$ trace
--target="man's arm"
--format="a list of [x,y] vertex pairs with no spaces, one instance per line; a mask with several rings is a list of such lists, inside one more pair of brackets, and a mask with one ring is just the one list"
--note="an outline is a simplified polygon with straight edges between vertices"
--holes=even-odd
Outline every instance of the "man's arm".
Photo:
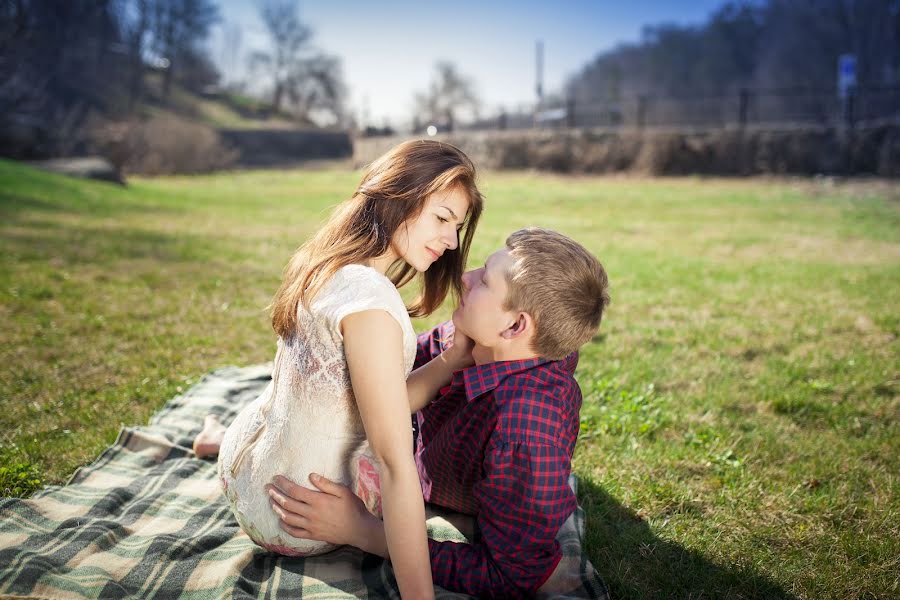
[[429,541],[434,583],[448,589],[482,597],[514,598],[529,597],[545,582],[555,568],[562,556],[556,537],[561,526],[578,504],[568,482],[571,465],[569,453],[555,445],[519,442],[492,442],[486,453],[484,464],[486,477],[472,490],[479,504],[477,525],[482,535],[478,544]]
[[[446,589],[483,597],[511,598],[530,597],[552,573],[562,556],[556,537],[560,528],[576,506],[574,494],[568,484],[570,457],[565,450],[546,444],[502,443],[492,445],[485,458],[486,478],[473,490],[480,506],[477,523],[481,533],[480,541],[473,544],[428,540],[434,583]],[[311,481],[321,492],[313,491],[279,477],[270,492],[285,530],[296,536],[355,546],[370,553],[389,558],[383,522],[367,512],[362,503],[349,488],[324,479],[311,477]]]
[[350,545],[387,559],[389,555],[383,521],[369,513],[363,501],[348,487],[312,473],[309,480],[319,491],[298,485],[282,476],[278,476],[266,488],[272,500],[272,508],[280,517],[282,529],[296,537],[323,541],[337,545]]

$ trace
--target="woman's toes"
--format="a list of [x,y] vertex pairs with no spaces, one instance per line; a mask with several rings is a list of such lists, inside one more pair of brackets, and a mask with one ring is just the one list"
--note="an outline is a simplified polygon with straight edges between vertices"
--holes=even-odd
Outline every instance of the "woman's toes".
[[217,456],[226,429],[220,422],[216,415],[208,415],[204,421],[204,426],[202,430],[196,437],[193,443],[193,450],[198,458],[213,456]]

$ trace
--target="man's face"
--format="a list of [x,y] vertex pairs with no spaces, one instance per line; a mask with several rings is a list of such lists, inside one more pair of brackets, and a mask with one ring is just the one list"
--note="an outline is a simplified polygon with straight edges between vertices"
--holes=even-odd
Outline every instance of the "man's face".
[[509,254],[509,249],[505,248],[490,255],[485,262],[485,266],[465,273],[462,278],[463,284],[463,292],[460,304],[453,314],[453,322],[457,328],[482,346],[492,347],[502,340],[501,335],[515,320],[515,313],[506,311],[503,307],[508,291],[506,275],[514,260]]

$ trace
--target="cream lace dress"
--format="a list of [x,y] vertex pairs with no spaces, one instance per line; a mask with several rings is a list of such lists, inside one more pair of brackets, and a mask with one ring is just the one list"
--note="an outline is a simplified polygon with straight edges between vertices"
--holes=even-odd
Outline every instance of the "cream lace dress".
[[264,486],[280,473],[298,484],[315,489],[307,478],[312,471],[354,489],[373,513],[380,515],[380,497],[376,473],[368,449],[365,432],[352,390],[340,329],[341,319],[352,313],[375,309],[385,310],[395,318],[402,328],[404,375],[410,375],[415,356],[416,338],[405,306],[396,288],[388,278],[367,266],[349,265],[339,269],[314,298],[308,310],[299,305],[296,332],[289,340],[278,339],[271,383],[258,398],[241,411],[227,429],[220,449],[218,467],[223,488],[240,526],[260,546],[282,554],[295,555],[319,554],[334,549],[332,544],[293,537],[282,529]]

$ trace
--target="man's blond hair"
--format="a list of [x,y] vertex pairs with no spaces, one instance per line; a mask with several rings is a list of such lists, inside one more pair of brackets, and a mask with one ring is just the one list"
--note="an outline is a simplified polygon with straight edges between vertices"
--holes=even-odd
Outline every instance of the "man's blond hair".
[[537,355],[554,360],[561,359],[579,348],[596,334],[605,308],[610,302],[608,277],[601,263],[581,245],[564,235],[547,229],[533,227],[516,231],[507,238],[506,244],[514,261],[507,274],[508,292],[504,307],[508,311],[524,311],[532,316],[536,329],[531,348]]

